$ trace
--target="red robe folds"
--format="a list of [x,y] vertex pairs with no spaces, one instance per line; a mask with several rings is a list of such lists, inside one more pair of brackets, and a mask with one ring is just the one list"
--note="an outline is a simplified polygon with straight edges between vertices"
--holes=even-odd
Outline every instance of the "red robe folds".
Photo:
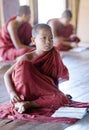
[[[53,49],[49,52],[45,52],[47,53],[31,61],[23,61],[19,62],[19,63],[14,70],[14,71],[12,74],[12,80],[14,84],[16,91],[21,98],[28,101],[33,101],[33,100],[42,107],[50,108],[54,110],[59,108],[59,106],[63,106],[63,105],[68,103],[68,101],[66,97],[63,93],[59,91],[56,85],[58,81],[58,78],[64,79],[68,79],[68,73],[67,69],[63,64],[60,58],[58,57],[59,53],[56,52],[55,49]],[[58,100],[59,99],[61,100]]]
[[27,114],[21,114],[17,112],[14,108],[12,104],[5,104],[0,107],[0,118],[18,119],[22,119],[32,121],[52,121],[70,123],[74,123],[77,119],[66,118],[62,118],[58,117],[56,118],[50,117],[57,109],[63,106],[75,107],[89,107],[89,103],[80,103],[69,100],[59,89],[58,91],[57,82],[58,84],[58,79],[68,79],[68,71],[66,67],[63,64],[60,57],[58,52],[57,52],[54,47],[51,51],[47,52],[44,54],[30,61],[26,61],[26,60],[19,62],[16,66],[12,74],[12,79],[14,86],[15,90],[20,97],[21,98],[26,101],[33,101],[41,106],[39,107],[41,108],[33,108],[35,109],[29,108],[29,110],[25,113]]
[[[25,48],[21,49],[16,49],[14,46],[10,36],[7,29],[7,26],[10,21],[15,19],[17,17],[14,17],[10,19],[3,27],[0,33],[0,55],[3,59],[4,60],[13,60],[17,57],[27,52],[27,51],[31,51],[28,49],[23,49]],[[29,44],[31,41],[31,34],[32,28],[30,24],[29,23],[25,23],[23,24],[22,24],[18,31],[18,36],[22,44],[26,45],[30,45]]]

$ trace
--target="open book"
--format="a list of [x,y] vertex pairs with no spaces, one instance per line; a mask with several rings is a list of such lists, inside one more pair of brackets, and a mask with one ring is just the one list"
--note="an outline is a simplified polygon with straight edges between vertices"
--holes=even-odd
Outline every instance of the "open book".
[[67,107],[62,107],[57,110],[55,112],[52,116],[53,117],[64,117],[75,118],[79,118],[79,119],[83,118],[83,117],[86,113],[87,112],[86,108],[81,108]]

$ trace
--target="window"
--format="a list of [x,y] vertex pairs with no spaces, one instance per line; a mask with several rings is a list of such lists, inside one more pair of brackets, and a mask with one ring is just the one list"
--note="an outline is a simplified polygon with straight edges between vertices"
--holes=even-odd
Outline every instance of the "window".
[[59,18],[60,17],[62,12],[65,10],[66,6],[66,0],[38,0],[38,22],[41,23],[46,23],[49,19],[54,18]]
[[29,5],[29,1],[27,0],[19,0],[19,2],[21,6],[25,5]]

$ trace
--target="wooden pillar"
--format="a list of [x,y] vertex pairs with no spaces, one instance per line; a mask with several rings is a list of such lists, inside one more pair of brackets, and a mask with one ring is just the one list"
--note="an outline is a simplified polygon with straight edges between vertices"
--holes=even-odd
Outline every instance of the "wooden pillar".
[[3,0],[0,0],[0,29],[3,25],[4,23],[4,19],[3,6]]
[[31,12],[31,21],[32,25],[39,23],[38,22],[38,0],[28,0],[29,6],[30,4]]
[[77,28],[78,26],[77,35],[79,35],[80,38],[84,45],[84,46],[88,46],[89,48],[89,13],[88,15],[89,9],[89,0],[80,0],[79,16],[78,17],[78,24]]

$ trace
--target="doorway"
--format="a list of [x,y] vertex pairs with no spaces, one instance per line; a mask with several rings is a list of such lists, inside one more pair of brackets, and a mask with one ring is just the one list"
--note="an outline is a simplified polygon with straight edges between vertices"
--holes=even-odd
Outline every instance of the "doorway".
[[38,22],[41,23],[47,23],[48,20],[52,18],[59,18],[64,10],[66,9],[66,0],[38,0]]

